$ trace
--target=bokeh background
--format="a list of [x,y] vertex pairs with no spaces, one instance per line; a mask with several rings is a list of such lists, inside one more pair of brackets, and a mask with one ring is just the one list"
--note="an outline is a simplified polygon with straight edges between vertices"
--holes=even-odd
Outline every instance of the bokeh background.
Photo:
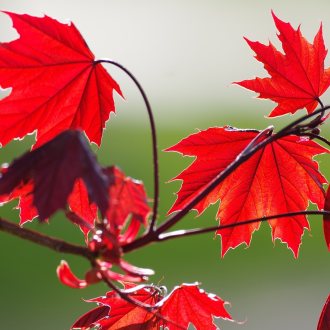
[[[97,56],[115,59],[131,69],[141,82],[148,94],[154,109],[158,129],[159,147],[162,150],[199,129],[227,124],[243,128],[264,128],[273,123],[278,129],[297,116],[285,116],[271,121],[265,117],[274,105],[267,101],[255,100],[252,93],[231,85],[231,82],[264,75],[261,65],[256,62],[242,37],[265,42],[270,39],[277,45],[275,28],[271,16],[271,8],[281,18],[297,26],[301,22],[303,32],[311,41],[322,20],[326,45],[330,45],[330,5],[328,0],[307,1],[291,0],[248,1],[244,0],[228,1],[217,0],[189,1],[160,0],[156,1],[110,0],[79,1],[74,0],[40,1],[0,0],[0,9],[35,15],[47,14],[64,22],[71,18]],[[269,225],[263,224],[261,230],[255,234],[250,248],[239,247],[221,260],[219,239],[210,234],[152,245],[128,255],[127,259],[140,266],[153,268],[157,273],[150,281],[164,285],[170,289],[177,284],[199,281],[204,289],[217,294],[231,303],[230,311],[236,320],[246,322],[241,325],[229,322],[218,322],[223,329],[261,330],[290,329],[310,330],[315,328],[324,302],[330,290],[330,258],[324,244],[321,217],[310,217],[312,232],[305,232],[299,258],[295,260],[291,252],[280,242],[271,243]],[[54,272],[61,259],[69,261],[74,271],[82,276],[88,267],[87,262],[78,258],[58,254],[0,232],[0,329],[43,329],[52,330],[67,329],[79,315],[93,307],[82,300],[104,294],[107,288],[102,284],[80,291],[61,286]],[[97,153],[101,164],[117,164],[129,175],[144,181],[152,198],[152,173],[150,135],[146,113],[140,96],[131,81],[118,69],[108,66],[108,70],[120,84],[127,100],[116,97],[117,115],[112,116],[103,139],[102,147]],[[174,201],[180,183],[165,183],[190,163],[191,159],[183,159],[179,155],[160,152],[161,182],[161,220]],[[45,226],[36,222],[25,226],[74,242],[83,244],[83,236],[59,213]],[[215,225],[216,204],[197,219],[193,212],[177,228],[190,228]],[[0,152],[0,162],[8,162],[29,148],[34,138],[29,137],[22,142],[13,142]],[[7,41],[18,37],[6,15],[0,14],[0,41]],[[0,208],[1,216],[17,221],[18,213],[14,203]],[[329,159],[324,156],[319,158],[323,172],[330,177]],[[324,104],[330,104],[329,94],[323,96]],[[324,125],[323,132],[328,137],[329,125]]]

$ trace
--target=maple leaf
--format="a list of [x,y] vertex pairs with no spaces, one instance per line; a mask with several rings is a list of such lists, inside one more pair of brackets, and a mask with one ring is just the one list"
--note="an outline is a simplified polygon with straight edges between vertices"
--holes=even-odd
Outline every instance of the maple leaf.
[[259,93],[259,98],[270,99],[279,104],[272,111],[269,117],[279,116],[288,113],[294,113],[299,109],[306,108],[309,114],[316,108],[320,96],[326,91],[330,84],[330,68],[324,70],[324,61],[327,54],[324,43],[321,25],[314,39],[313,44],[309,43],[301,34],[300,27],[296,30],[288,23],[283,22],[272,13],[275,24],[280,33],[278,37],[282,44],[284,55],[275,48],[273,44],[265,45],[258,42],[253,42],[245,38],[248,44],[256,54],[256,59],[264,64],[264,68],[269,74],[271,78],[257,78],[234,83],[246,88]]
[[[198,284],[183,284],[182,286],[176,287],[165,301],[160,309],[160,314],[167,319],[171,320],[172,323],[167,322],[166,326],[170,330],[177,330],[183,327],[187,329],[190,323],[194,325],[197,330],[202,330],[206,329],[213,330],[217,329],[212,320],[212,316],[218,317],[223,319],[232,320],[230,314],[226,311],[225,306],[226,302],[214,294],[209,294],[198,288]],[[181,325],[179,327],[174,324],[176,324]]]
[[[327,247],[330,252],[330,216],[328,215],[324,215],[323,218],[323,225],[324,235]],[[324,210],[326,211],[330,211],[330,189],[329,187],[326,194],[325,201]]]
[[[327,180],[319,173],[317,162],[312,160],[313,156],[329,152],[315,142],[293,136],[287,136],[271,143],[260,149],[249,159],[242,164],[194,207],[200,215],[209,205],[221,200],[217,215],[222,225],[233,224],[249,219],[303,210],[307,208],[309,200],[318,205],[319,209],[323,208],[324,202],[324,192],[322,186]],[[192,200],[220,173],[230,165],[260,132],[250,130],[246,131],[230,128],[215,127],[193,134],[165,151],[177,151],[186,156],[193,156],[198,157],[190,166],[172,180],[182,180],[183,182],[177,198],[169,213],[183,209]],[[269,221],[272,231],[273,240],[277,238],[286,243],[297,258],[302,235],[305,228],[309,229],[309,225],[305,215],[288,217],[284,219],[275,219]],[[222,257],[230,249],[244,243],[249,247],[253,232],[259,228],[260,222],[234,227],[218,231],[222,241]],[[263,141],[267,136],[263,136],[259,142]]]
[[84,182],[91,200],[95,202],[99,207],[102,213],[105,214],[108,207],[108,181],[101,168],[98,164],[94,156],[88,147],[87,143],[79,131],[65,131],[52,140],[45,144],[39,148],[25,154],[13,162],[0,178],[0,195],[6,195],[23,190],[25,185],[31,189],[33,186],[33,204],[38,211],[39,216],[42,221],[49,217],[57,210],[65,207],[69,196],[77,179],[81,178]]
[[16,138],[21,138],[37,129],[37,145],[41,145],[66,129],[83,129],[90,140],[100,145],[103,129],[110,113],[115,111],[113,96],[113,90],[122,95],[119,86],[99,63],[94,61],[94,57],[83,38],[73,23],[63,24],[47,16],[40,17],[4,12],[12,19],[14,27],[20,35],[19,39],[6,43],[0,43],[0,85],[4,88],[12,88],[11,94],[0,102],[0,143],[4,145]]
[[330,328],[330,295],[329,295],[325,304],[322,310],[319,320],[317,330],[329,330]]
[[[147,286],[134,286],[131,284],[126,284],[126,290],[131,298],[148,305],[158,307],[151,312],[120,297],[113,291],[107,293],[105,297],[100,297],[92,299],[87,302],[95,302],[101,305],[85,314],[76,321],[71,329],[79,328],[83,329],[94,326],[99,326],[100,330],[131,329],[137,330],[148,329],[160,329],[161,326],[169,330],[187,329],[190,323],[194,325],[197,330],[211,329],[217,329],[213,322],[213,316],[228,320],[233,320],[225,308],[225,301],[213,294],[209,294],[198,288],[198,284],[194,284],[184,284],[176,288],[163,300],[159,289],[154,288]],[[103,307],[108,307],[108,315],[105,316],[106,311]]]

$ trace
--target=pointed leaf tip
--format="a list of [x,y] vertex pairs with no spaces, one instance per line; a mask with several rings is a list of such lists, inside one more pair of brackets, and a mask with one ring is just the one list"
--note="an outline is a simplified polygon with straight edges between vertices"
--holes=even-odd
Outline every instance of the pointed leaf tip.
[[115,112],[113,93],[122,94],[118,85],[107,72],[101,64],[94,65],[94,56],[74,24],[64,24],[47,16],[41,17],[36,17],[25,14],[18,14],[2,11],[10,17],[20,37],[10,42],[0,43],[0,85],[4,88],[12,88],[10,95],[0,101],[0,117],[6,116],[6,120],[0,120],[0,142],[3,146],[17,138],[21,138],[37,130],[37,144],[40,146],[54,137],[61,132],[68,129],[83,129],[90,140],[100,146],[104,126],[109,117],[111,112]]
[[318,99],[328,88],[330,84],[330,76],[327,70],[324,69],[324,63],[327,52],[325,48],[322,33],[322,28],[318,31],[313,44],[309,43],[302,35],[300,29],[294,30],[290,23],[286,23],[278,18],[272,10],[272,16],[275,24],[279,32],[278,37],[281,41],[284,54],[276,49],[272,44],[264,45],[258,42],[251,42],[245,38],[249,46],[256,54],[256,59],[263,64],[265,69],[268,73],[270,77],[245,80],[235,83],[245,88],[259,93],[258,98],[269,99],[279,104],[270,113],[269,117],[274,117],[289,113],[295,113],[297,110],[305,108],[309,114],[314,111],[318,104]]

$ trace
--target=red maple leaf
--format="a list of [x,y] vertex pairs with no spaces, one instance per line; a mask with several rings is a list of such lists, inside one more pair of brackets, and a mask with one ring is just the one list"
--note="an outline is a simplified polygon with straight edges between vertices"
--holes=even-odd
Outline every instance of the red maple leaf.
[[194,325],[196,330],[200,330],[209,329],[207,330],[217,329],[213,322],[212,316],[223,319],[232,320],[230,314],[226,311],[225,306],[226,302],[214,294],[209,294],[198,288],[198,284],[183,284],[182,286],[176,287],[165,301],[160,309],[160,314],[166,319],[171,320],[171,323],[166,322],[166,325],[169,330],[178,330],[184,328],[188,329],[190,323]]
[[329,330],[330,328],[330,295],[329,295],[321,313],[318,324],[317,330]]
[[101,65],[94,61],[94,56],[73,23],[63,24],[49,17],[36,17],[5,12],[11,18],[20,38],[8,43],[0,43],[0,85],[4,88],[12,88],[11,94],[0,102],[0,143],[4,145],[16,138],[21,138],[37,129],[37,144],[41,145],[66,129],[81,129],[85,131],[89,139],[99,145],[101,141],[102,132],[110,113],[115,111],[113,96],[114,90],[121,95],[120,88]]
[[[329,151],[312,141],[302,139],[296,136],[287,136],[267,145],[255,153],[252,157],[242,164],[199,203],[194,208],[200,214],[210,205],[221,200],[217,216],[222,225],[238,223],[245,220],[290,212],[306,210],[309,200],[318,205],[319,209],[323,208],[324,202],[324,192],[321,183],[326,183],[326,179],[319,173],[317,163],[312,160],[313,156]],[[250,142],[258,135],[258,131],[245,131],[226,127],[224,128],[211,128],[189,136],[166,150],[178,152],[186,156],[193,156],[198,157],[192,164],[174,179],[183,181],[178,197],[169,212],[181,210],[193,199],[220,173],[229,166]],[[286,243],[297,257],[304,228],[310,228],[305,215],[284,218],[269,221],[272,231],[273,240],[277,238]],[[217,232],[222,238],[222,257],[230,248],[234,248],[244,242],[249,247],[252,237],[252,233],[259,228],[260,222],[225,229]]]
[[[49,142],[39,148],[25,154],[13,162],[0,178],[0,195],[5,195],[4,199],[8,199],[6,196],[11,194],[16,195],[23,192],[27,195],[29,199],[27,203],[31,202],[31,197],[33,194],[33,204],[38,211],[39,216],[41,220],[45,220],[57,210],[65,207],[69,196],[77,179],[81,178],[84,182],[91,200],[95,202],[99,207],[102,213],[105,214],[108,207],[108,182],[107,178],[103,173],[94,156],[88,147],[87,143],[80,131],[65,131]],[[26,189],[31,189],[31,194],[27,193]],[[30,203],[30,210],[34,211]]]
[[[323,220],[323,225],[324,235],[327,247],[330,252],[330,216],[328,215],[324,215]],[[330,188],[328,188],[325,200],[325,204],[324,209],[326,211],[330,211]]]
[[107,219],[112,226],[120,231],[123,227],[128,219],[131,215],[131,223],[135,222],[146,225],[147,218],[151,208],[148,206],[146,193],[142,182],[126,176],[119,168],[113,166],[104,170],[104,173],[108,176],[110,184],[109,187],[109,207],[106,216]]
[[270,99],[279,104],[274,108],[270,115],[272,117],[295,112],[299,109],[306,108],[309,114],[317,107],[319,97],[326,91],[330,84],[330,68],[324,70],[324,61],[327,54],[324,43],[321,26],[314,39],[313,44],[309,43],[301,34],[300,27],[296,30],[288,23],[283,22],[272,13],[275,24],[280,33],[278,37],[282,44],[284,54],[277,50],[273,44],[265,45],[258,42],[253,42],[245,38],[248,44],[256,54],[256,59],[265,65],[264,67],[271,77],[269,78],[258,78],[236,82],[236,84],[259,93],[259,98]]
[[[213,316],[228,320],[232,320],[230,314],[226,311],[225,306],[226,302],[214,294],[209,294],[198,288],[198,284],[184,284],[176,288],[163,300],[159,289],[147,286],[135,287],[129,283],[127,292],[131,291],[133,293],[128,293],[131,298],[148,305],[157,307],[151,312],[120,297],[113,291],[107,293],[106,297],[101,297],[89,300],[87,302],[95,302],[101,305],[85,314],[76,321],[71,329],[79,328],[83,329],[98,325],[101,330],[133,329],[137,330],[148,329],[160,329],[161,326],[169,330],[188,329],[189,324],[193,324],[197,330],[211,329],[217,329],[213,322]],[[105,307],[108,307],[108,315],[106,315]]]

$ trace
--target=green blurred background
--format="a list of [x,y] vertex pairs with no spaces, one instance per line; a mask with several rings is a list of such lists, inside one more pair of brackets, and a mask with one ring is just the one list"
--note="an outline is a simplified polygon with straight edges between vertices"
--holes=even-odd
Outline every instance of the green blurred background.
[[[0,9],[35,15],[45,14],[63,20],[71,18],[85,38],[96,56],[114,58],[132,70],[146,89],[155,112],[160,150],[172,145],[187,135],[210,126],[232,125],[242,128],[264,128],[273,123],[278,129],[296,117],[287,116],[270,121],[264,117],[271,111],[273,104],[253,99],[251,93],[230,85],[231,81],[246,79],[259,74],[264,76],[261,66],[256,63],[242,39],[243,35],[259,41],[275,40],[275,32],[270,13],[273,8],[279,17],[296,25],[302,23],[303,31],[310,40],[323,20],[326,45],[330,40],[330,6],[326,0],[303,3],[296,1],[231,1],[143,1],[58,1],[54,2],[2,0]],[[224,330],[234,329],[255,330],[295,329],[306,330],[314,329],[325,299],[330,291],[330,258],[324,244],[321,217],[310,217],[312,232],[305,232],[299,257],[296,261],[291,253],[281,242],[272,243],[267,223],[255,234],[250,249],[240,247],[228,253],[224,259],[219,258],[219,239],[209,234],[152,245],[128,255],[127,259],[139,266],[153,268],[156,272],[151,281],[165,285],[171,290],[176,284],[200,281],[205,290],[216,294],[231,303],[230,312],[237,321],[246,321],[243,325],[227,322],[219,322]],[[56,253],[0,232],[0,329],[67,329],[79,315],[93,307],[81,300],[104,294],[107,288],[102,284],[80,291],[62,286],[56,278],[55,270],[61,259],[67,260],[77,274],[82,276],[89,266],[83,259]],[[148,194],[152,197],[152,172],[150,135],[146,114],[140,96],[131,81],[116,68],[107,67],[122,88],[127,101],[116,98],[118,114],[109,121],[101,149],[97,153],[101,164],[117,164],[130,176],[144,181]],[[180,183],[165,183],[192,161],[172,153],[160,152],[161,180],[160,219],[164,218],[175,198],[174,192],[179,189]],[[36,222],[25,226],[83,245],[83,236],[59,213],[45,226]],[[197,219],[193,212],[176,228],[190,228],[215,225],[216,204]],[[0,152],[0,162],[9,162],[29,148],[34,138],[29,137],[22,142],[13,142]],[[5,15],[0,15],[0,37],[3,42],[16,37]],[[0,216],[17,221],[18,216],[14,203],[2,207]],[[322,172],[330,178],[330,169],[326,156],[320,156]],[[323,127],[324,136],[330,137],[328,124]],[[322,98],[326,104],[330,96],[326,95]]]

